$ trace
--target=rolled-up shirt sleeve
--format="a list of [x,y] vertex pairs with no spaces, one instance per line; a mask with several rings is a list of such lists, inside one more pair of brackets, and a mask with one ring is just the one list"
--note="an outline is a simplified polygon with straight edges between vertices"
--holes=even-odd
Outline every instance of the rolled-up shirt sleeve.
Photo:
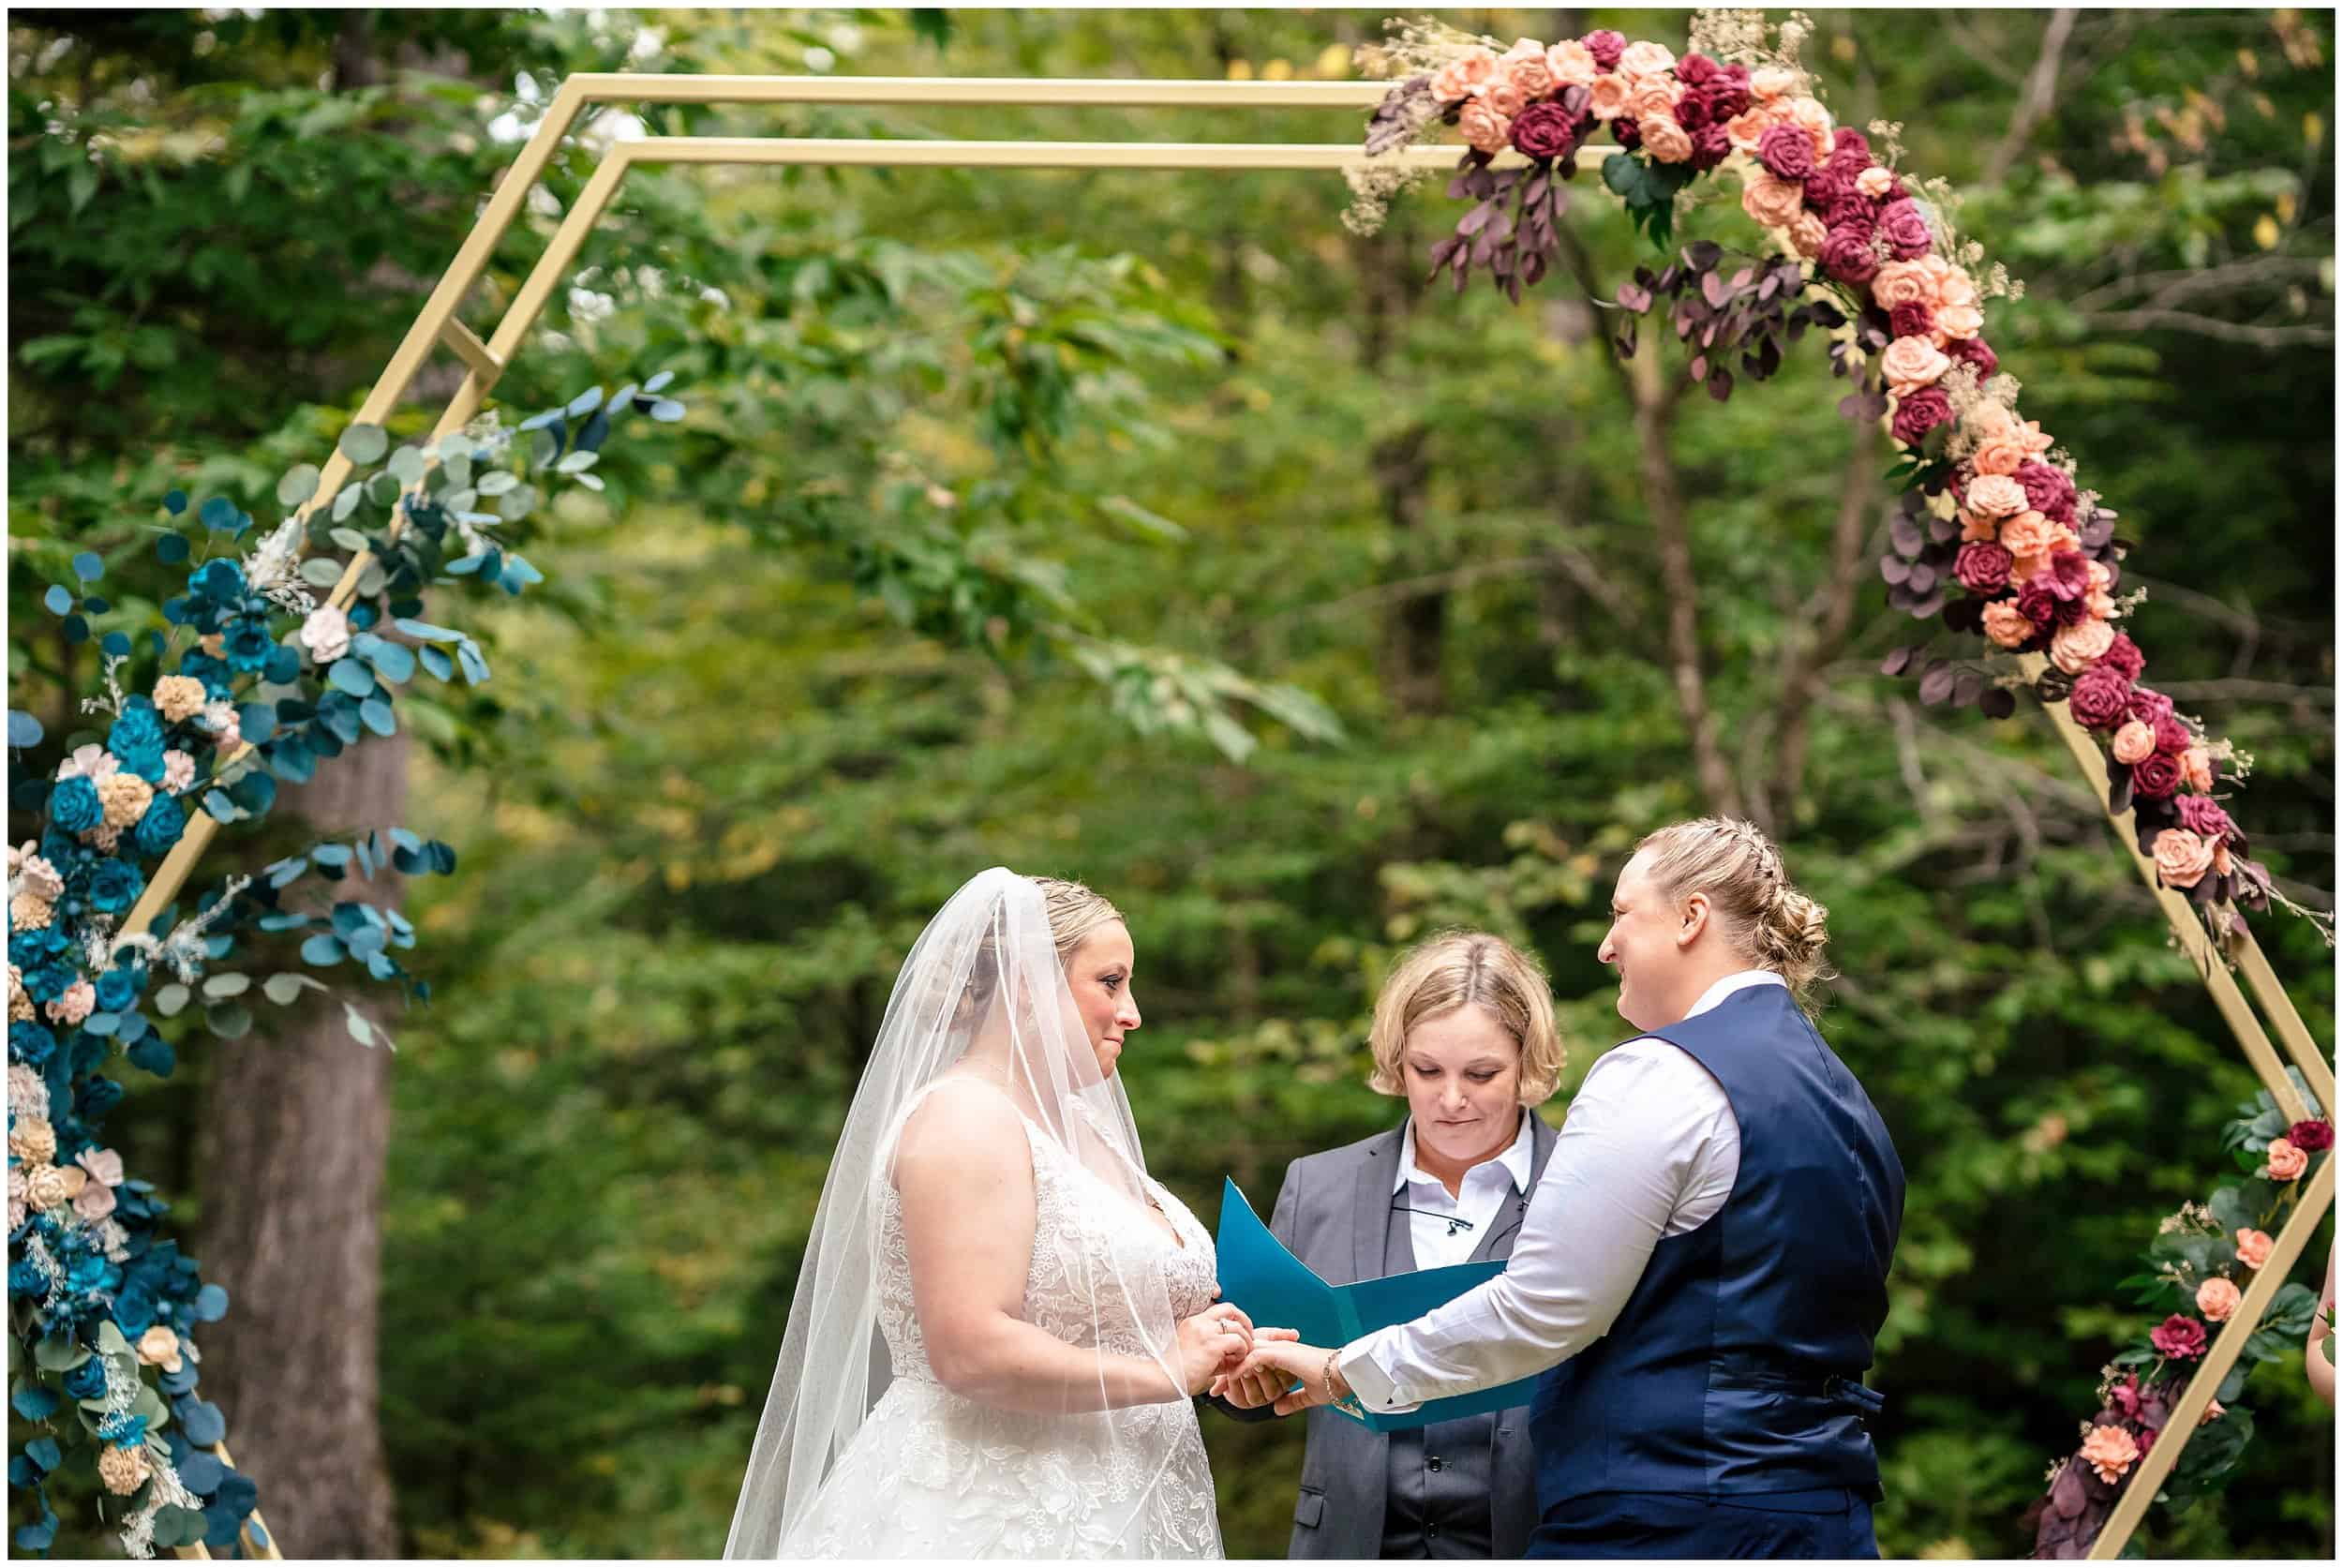
[[[1664,1041],[1646,1038],[1616,1047],[1591,1069],[1574,1101],[1528,1207],[1505,1272],[1422,1318],[1378,1331],[1341,1349],[1340,1365],[1352,1391],[1369,1410],[1392,1413],[1531,1376],[1579,1353],[1610,1329],[1689,1194],[1715,1188],[1720,1157],[1738,1166],[1739,1128],[1722,1085],[1686,1053]],[[1722,1195],[1701,1204],[1713,1215]]]

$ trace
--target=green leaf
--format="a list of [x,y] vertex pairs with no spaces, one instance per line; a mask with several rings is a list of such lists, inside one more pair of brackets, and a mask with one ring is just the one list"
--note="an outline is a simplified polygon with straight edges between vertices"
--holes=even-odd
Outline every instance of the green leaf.
[[296,972],[278,972],[268,977],[262,983],[262,992],[268,1000],[279,1006],[291,1005],[306,989],[327,990],[323,983],[309,976]]
[[206,1006],[205,1012],[207,1028],[215,1035],[223,1039],[240,1038],[251,1029],[253,1021],[250,1011],[241,1004],[230,1003],[218,1006]]
[[332,520],[336,523],[344,521],[353,513],[364,498],[365,490],[362,483],[354,482],[347,485],[336,495],[331,513]]
[[426,466],[426,460],[419,448],[411,445],[401,445],[390,457],[386,470],[403,487],[412,485],[423,478]]
[[216,974],[206,977],[202,983],[202,993],[207,1001],[224,1000],[243,993],[250,988],[250,977],[241,973],[228,972]]
[[186,984],[171,983],[161,987],[156,992],[153,999],[156,1009],[165,1018],[174,1017],[186,1008],[191,998],[190,989]]
[[280,504],[290,509],[302,507],[316,494],[321,475],[317,466],[304,463],[290,470],[279,479],[276,487],[276,498]]
[[388,448],[388,436],[381,426],[368,425],[352,425],[343,431],[337,442],[337,450],[355,466],[366,467],[381,461]]
[[297,574],[303,581],[314,587],[329,589],[338,583],[344,569],[341,562],[332,558],[313,556],[302,560]]

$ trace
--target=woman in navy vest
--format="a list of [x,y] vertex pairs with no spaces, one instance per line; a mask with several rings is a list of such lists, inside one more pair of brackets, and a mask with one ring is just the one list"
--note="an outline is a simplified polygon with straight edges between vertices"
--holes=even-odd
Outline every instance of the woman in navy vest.
[[[1533,1108],[1555,1093],[1563,1058],[1546,978],[1535,960],[1496,935],[1455,931],[1426,940],[1402,958],[1380,991],[1370,1033],[1372,1090],[1407,1099],[1407,1117],[1367,1140],[1293,1160],[1279,1191],[1270,1228],[1288,1249],[1331,1284],[1509,1256],[1536,1181],[1558,1139]],[[1529,1410],[1523,1405],[1384,1435],[1328,1410],[1311,1411],[1288,1558],[1295,1560],[1481,1560],[1521,1557],[1539,1520]],[[1238,1420],[1268,1419],[1267,1408],[1234,1411]]]
[[1351,1399],[1388,1412],[1543,1372],[1530,1414],[1540,1518],[1530,1557],[1876,1557],[1871,1509],[1882,1493],[1869,1423],[1882,1403],[1862,1382],[1888,1305],[1886,1283],[1903,1212],[1904,1176],[1881,1117],[1803,1011],[1803,992],[1824,975],[1825,909],[1793,888],[1773,844],[1747,822],[1703,818],[1648,836],[1619,877],[1600,957],[1619,973],[1619,1012],[1642,1034],[1605,1054],[1588,1074],[1533,1194],[1506,1274],[1428,1315],[1335,1349],[1261,1343],[1229,1384],[1239,1403],[1261,1397],[1260,1368],[1304,1385],[1276,1402],[1280,1411]]

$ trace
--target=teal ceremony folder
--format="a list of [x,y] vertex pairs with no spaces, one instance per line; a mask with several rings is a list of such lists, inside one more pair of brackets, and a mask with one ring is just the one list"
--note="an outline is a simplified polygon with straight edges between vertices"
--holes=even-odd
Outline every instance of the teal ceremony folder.
[[[1303,1344],[1336,1348],[1380,1328],[1413,1320],[1503,1272],[1505,1261],[1494,1260],[1389,1276],[1343,1286],[1330,1286],[1301,1262],[1263,1224],[1232,1179],[1225,1179],[1216,1243],[1222,1299],[1242,1308],[1257,1326],[1295,1328]],[[1379,1432],[1391,1432],[1528,1403],[1536,1381],[1534,1377],[1478,1392],[1435,1400],[1402,1414],[1345,1415]]]

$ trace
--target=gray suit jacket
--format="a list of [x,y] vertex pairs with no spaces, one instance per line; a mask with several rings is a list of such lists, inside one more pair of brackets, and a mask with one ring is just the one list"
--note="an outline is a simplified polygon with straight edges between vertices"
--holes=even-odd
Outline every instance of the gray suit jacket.
[[[1345,1284],[1383,1275],[1389,1225],[1408,1222],[1393,1211],[1404,1123],[1359,1142],[1291,1161],[1276,1201],[1270,1229],[1288,1248],[1329,1283]],[[1329,1410],[1306,1411],[1306,1445],[1289,1557],[1298,1559],[1377,1559],[1383,1539],[1389,1439]],[[1499,1411],[1491,1456],[1491,1539],[1496,1559],[1518,1559],[1524,1555],[1538,1518],[1526,1406]],[[1509,1257],[1524,1204],[1509,1202],[1471,1256],[1475,1259]],[[1532,1187],[1557,1141],[1554,1130],[1532,1111]]]

